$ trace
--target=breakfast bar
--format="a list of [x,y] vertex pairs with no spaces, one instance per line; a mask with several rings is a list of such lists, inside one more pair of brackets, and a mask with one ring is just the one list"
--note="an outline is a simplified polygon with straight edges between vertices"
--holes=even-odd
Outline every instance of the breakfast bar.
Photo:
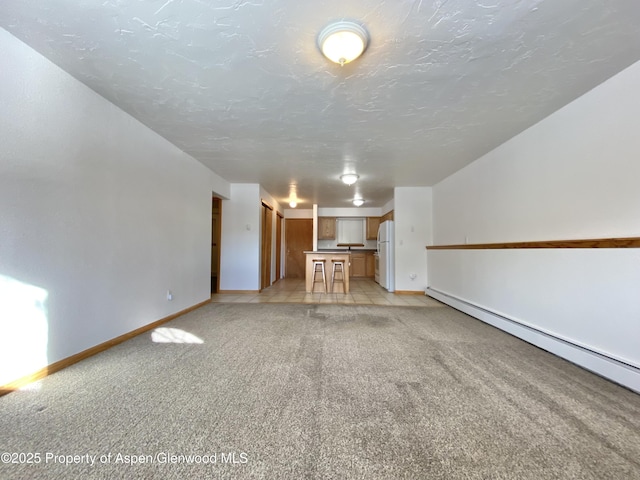
[[343,260],[344,270],[343,274],[344,278],[344,293],[349,293],[349,280],[350,252],[342,250],[343,251],[305,251],[306,260],[305,261],[305,284],[306,292],[312,293],[313,289],[314,275],[313,261],[325,259],[325,272],[327,283],[327,291],[331,293],[332,260]]

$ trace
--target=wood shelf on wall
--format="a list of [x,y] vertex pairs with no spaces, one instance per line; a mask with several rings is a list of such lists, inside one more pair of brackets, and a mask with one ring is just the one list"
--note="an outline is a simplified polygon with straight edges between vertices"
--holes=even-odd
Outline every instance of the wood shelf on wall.
[[552,248],[640,248],[640,237],[632,237],[628,238],[581,239],[575,240],[562,240],[540,241],[498,243],[466,244],[440,245],[428,246],[425,249],[432,250],[496,249],[529,249]]

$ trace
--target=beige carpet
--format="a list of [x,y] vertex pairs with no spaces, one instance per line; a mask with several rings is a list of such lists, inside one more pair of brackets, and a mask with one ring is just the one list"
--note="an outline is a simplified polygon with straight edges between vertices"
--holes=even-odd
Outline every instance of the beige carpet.
[[379,479],[640,479],[640,396],[445,306],[426,308],[331,305],[211,304],[169,323],[153,334],[147,333],[49,377],[34,388],[0,397],[0,451],[39,454],[39,464],[0,464],[0,479],[147,478]]

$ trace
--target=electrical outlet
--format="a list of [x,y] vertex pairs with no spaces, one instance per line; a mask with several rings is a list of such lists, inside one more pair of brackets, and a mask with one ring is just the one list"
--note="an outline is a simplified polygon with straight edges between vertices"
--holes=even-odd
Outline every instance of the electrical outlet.
[[168,301],[172,301],[173,299],[173,295],[171,291],[169,289],[167,292],[167,299]]

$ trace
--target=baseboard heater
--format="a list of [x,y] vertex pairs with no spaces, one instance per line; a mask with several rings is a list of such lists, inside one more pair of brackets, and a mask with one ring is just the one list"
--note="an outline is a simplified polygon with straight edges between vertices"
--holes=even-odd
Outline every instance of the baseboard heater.
[[540,348],[556,355],[592,372],[640,394],[640,368],[590,349],[586,347],[558,337],[510,318],[491,311],[462,299],[429,287],[424,291],[427,295],[471,316],[502,330]]

